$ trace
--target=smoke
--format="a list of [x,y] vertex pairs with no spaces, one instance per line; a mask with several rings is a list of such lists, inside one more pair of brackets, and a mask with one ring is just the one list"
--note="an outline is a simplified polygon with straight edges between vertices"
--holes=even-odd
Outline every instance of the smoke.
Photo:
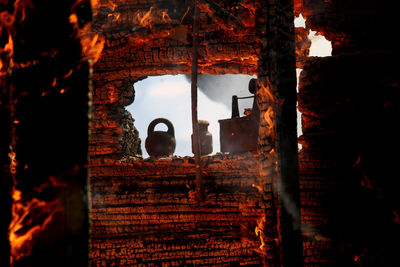
[[[250,96],[251,94],[248,90],[248,86],[250,79],[257,77],[253,76],[241,74],[236,74],[214,75],[205,74],[201,75],[198,75],[198,86],[201,91],[209,98],[214,101],[223,104],[231,110],[232,95],[245,96]],[[247,108],[251,108],[253,103],[253,99],[244,99],[240,100],[239,104],[241,115],[243,115],[242,109]],[[191,75],[185,75],[186,79],[191,83]]]
[[302,221],[301,216],[301,211],[299,206],[294,199],[292,195],[287,193],[283,186],[278,183],[274,183],[274,190],[280,193],[281,200],[284,208],[291,218],[292,222],[292,229],[295,231],[301,231],[304,237],[311,240],[315,239],[321,241],[327,241],[330,239],[323,235],[314,225],[307,222]]
[[280,194],[282,200],[283,206],[287,213],[291,216],[293,225],[293,230],[298,231],[301,227],[301,223],[300,212],[299,210],[300,208],[296,202],[291,194],[289,194],[285,191],[283,186],[281,186]]
[[[142,140],[142,149],[144,158],[148,156],[144,147],[144,141],[146,137],[147,127],[152,120],[159,117],[165,117],[172,121],[176,130],[175,135],[177,145],[174,155],[182,156],[191,155],[191,141],[190,137],[192,133],[190,110],[191,112],[190,99],[190,76],[186,75],[166,75],[150,77],[135,83],[136,98],[134,103],[126,108],[132,115],[135,119],[135,125]],[[210,122],[208,130],[213,134],[213,153],[220,151],[219,134],[219,124],[218,120],[231,118],[231,107],[232,95],[245,96],[252,95],[248,90],[248,83],[253,76],[239,74],[231,75],[199,75],[198,80],[199,91],[198,100],[198,112],[199,119],[206,120]],[[241,99],[239,102],[240,113],[242,117],[244,108],[251,108],[253,104],[253,99]]]

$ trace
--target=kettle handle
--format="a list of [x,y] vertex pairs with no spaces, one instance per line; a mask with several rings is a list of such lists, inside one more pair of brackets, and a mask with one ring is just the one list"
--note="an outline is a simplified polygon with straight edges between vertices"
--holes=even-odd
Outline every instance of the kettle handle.
[[175,137],[174,130],[174,128],[172,124],[168,119],[162,118],[157,118],[150,123],[148,127],[148,136],[153,132],[156,125],[160,123],[164,123],[168,128],[168,134],[172,136],[173,137]]

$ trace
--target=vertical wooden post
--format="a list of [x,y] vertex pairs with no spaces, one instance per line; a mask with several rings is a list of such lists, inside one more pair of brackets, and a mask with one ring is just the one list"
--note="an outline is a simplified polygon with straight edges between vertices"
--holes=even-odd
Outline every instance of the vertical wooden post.
[[[0,75],[1,93],[0,122],[2,131],[6,132],[7,138],[0,142],[1,181],[2,213],[0,241],[2,253],[0,266],[9,266],[11,253],[13,266],[88,266],[88,248],[89,228],[87,182],[89,118],[89,81],[90,65],[82,59],[82,47],[74,26],[70,21],[74,3],[70,1],[40,1],[33,6],[24,6],[18,1],[8,1],[17,10],[13,13],[8,9],[2,12],[11,16],[15,16],[9,34],[12,40],[12,63],[5,67],[3,60]],[[23,218],[21,225],[9,230],[11,209],[15,218]],[[15,159],[13,166],[8,157],[10,143]],[[3,103],[3,93],[9,96],[10,102]],[[10,199],[11,189],[14,194],[14,204]],[[28,210],[26,217],[22,217],[23,212],[14,211]],[[82,4],[81,8],[90,9],[90,5]],[[12,241],[5,244],[4,236]],[[10,165],[15,169],[10,176]],[[7,36],[1,36],[1,40],[8,40]],[[58,205],[48,205],[51,201]],[[27,240],[20,243],[14,240]],[[19,14],[27,10],[26,15]],[[4,45],[0,40],[0,48]]]
[[268,43],[267,52],[268,62],[267,79],[268,79],[276,98],[275,112],[276,128],[276,142],[275,146],[278,158],[279,202],[279,221],[281,241],[281,257],[283,267],[298,267],[302,266],[302,253],[303,255],[301,228],[300,205],[300,190],[299,185],[298,162],[297,121],[296,102],[297,98],[296,87],[296,70],[295,47],[293,0],[281,0],[279,1],[267,0],[267,35]]
[[193,142],[196,170],[196,178],[195,183],[196,189],[196,196],[197,200],[202,201],[204,200],[203,190],[202,173],[201,169],[200,146],[199,138],[198,119],[197,93],[198,59],[198,44],[199,40],[198,36],[199,28],[199,21],[200,11],[198,7],[198,0],[194,0],[194,12],[193,35],[192,60],[192,74],[191,81],[192,79],[191,88],[192,119],[193,137]]
[[10,159],[8,155],[10,151],[11,135],[11,124],[8,107],[9,105],[9,93],[8,88],[9,80],[9,76],[7,72],[9,60],[5,52],[3,55],[0,55],[0,59],[3,65],[0,68],[0,127],[2,130],[2,138],[0,138],[0,203],[0,211],[2,215],[2,219],[0,221],[0,266],[9,266],[10,258],[10,246],[8,238],[8,227],[11,221],[11,209],[12,201],[10,193],[12,178],[10,170]]

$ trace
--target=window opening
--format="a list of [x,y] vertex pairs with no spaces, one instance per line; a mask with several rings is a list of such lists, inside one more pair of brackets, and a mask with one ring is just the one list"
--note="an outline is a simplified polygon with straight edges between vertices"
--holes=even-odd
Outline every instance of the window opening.
[[[311,46],[309,52],[309,56],[322,57],[331,56],[332,54],[332,45],[330,41],[326,39],[323,35],[315,31],[310,30],[309,33],[308,38],[311,42]],[[296,28],[297,27],[306,28],[306,21],[302,15],[301,13],[299,16],[295,18],[294,23]]]
[[[190,85],[190,76],[186,75],[164,75],[162,76],[151,76],[134,84],[135,94],[135,100],[131,105],[126,108],[132,115],[135,120],[134,124],[138,131],[141,142],[141,146],[144,158],[150,157],[145,148],[145,141],[147,137],[147,132],[149,124],[156,118],[165,118],[172,122],[175,131],[176,147],[173,156],[193,156],[191,140],[192,129],[191,118]],[[219,120],[232,118],[232,96],[245,97],[251,95],[248,90],[249,81],[257,76],[252,76],[240,74],[227,74],[225,75],[199,75],[198,82],[198,115],[199,120],[205,120],[209,122],[208,131],[212,133],[213,147],[212,155],[220,152],[220,129]],[[245,109],[251,109],[253,104],[254,98],[239,100],[239,112],[240,116],[244,116]],[[167,127],[161,123],[155,126],[155,130],[166,131]]]

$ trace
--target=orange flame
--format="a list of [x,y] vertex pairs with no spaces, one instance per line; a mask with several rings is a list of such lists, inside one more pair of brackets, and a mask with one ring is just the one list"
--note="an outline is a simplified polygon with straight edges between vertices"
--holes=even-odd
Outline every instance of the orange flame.
[[20,16],[19,22],[21,22],[25,20],[26,16],[26,11],[27,7],[33,8],[33,4],[32,4],[31,0],[16,0],[14,3],[14,10],[13,14],[10,13],[6,11],[0,12],[0,32],[2,32],[3,28],[7,29],[10,34],[11,30],[14,28],[15,19],[17,18],[17,15]]
[[3,30],[3,28],[7,29],[9,32],[13,27],[13,23],[14,25],[15,18],[14,14],[10,14],[9,12],[5,11],[1,12],[0,13],[0,30]]
[[13,54],[13,40],[11,35],[9,35],[9,40],[7,44],[6,44],[4,48],[4,52],[8,52],[12,58]]
[[8,155],[10,159],[10,173],[14,176],[16,173],[16,168],[18,165],[18,163],[16,159],[16,154],[15,152],[11,150],[11,146],[10,149],[10,151]]
[[67,74],[66,74],[62,77],[65,79],[71,76],[73,72],[73,69],[70,69]]
[[[266,126],[267,130],[265,134],[270,143],[268,148],[265,154],[266,159],[274,165],[276,171],[277,165],[277,156],[274,148],[275,138],[275,112],[274,108],[277,102],[272,90],[273,89],[267,81],[259,80],[259,89],[257,95],[263,102],[268,104],[267,109],[260,114],[266,123],[265,128]],[[255,234],[259,237],[261,244],[259,248],[263,254],[266,245],[265,241],[267,237],[265,233],[266,221],[266,216],[264,213],[261,218],[257,221],[257,225],[255,228]],[[261,175],[276,175],[273,170],[265,170],[261,167]],[[258,185],[253,185],[253,187],[257,188],[260,193],[263,194],[265,193],[261,184],[265,181],[261,180]],[[279,244],[279,240],[275,238],[275,242]],[[274,176],[269,180],[274,181]]]
[[139,11],[137,11],[136,16],[135,14],[133,23],[141,27],[149,27],[151,30],[153,26],[155,24],[163,24],[170,23],[173,21],[172,20],[169,16],[166,11],[160,10],[155,7],[152,6],[147,12]]
[[[58,200],[46,201],[39,198],[40,194],[45,188],[66,186],[66,184],[59,182],[54,178],[50,177],[49,182],[39,187],[35,188],[29,194],[24,196],[22,191],[18,190],[16,177],[18,164],[16,154],[13,149],[17,138],[13,135],[9,153],[10,163],[9,170],[11,174],[13,183],[11,191],[11,196],[13,201],[11,209],[12,218],[8,230],[8,237],[10,244],[10,264],[12,265],[23,257],[30,255],[35,238],[43,231],[52,220],[56,212],[63,209]],[[14,66],[13,57],[14,49],[12,33],[14,28],[15,21],[21,22],[26,19],[26,10],[28,7],[33,8],[31,0],[16,0],[14,3],[14,10],[13,14],[6,11],[0,13],[0,32],[6,32],[8,35],[8,42],[5,46],[0,48],[0,54],[5,54],[6,61],[0,61],[0,73],[2,74],[6,71]],[[98,58],[99,52],[94,53],[92,47],[98,48],[98,37],[92,39],[83,50],[89,58]],[[17,67],[22,67],[37,64],[36,60],[31,62],[18,64]],[[17,119],[13,119],[14,124],[20,123]],[[70,19],[72,23],[75,23],[73,15]],[[98,3],[96,0],[91,0],[92,4]],[[56,83],[56,79],[53,79],[53,87]],[[10,109],[14,110],[13,103]],[[28,168],[27,164],[24,168]]]
[[[0,59],[0,72],[4,72],[3,73],[8,70],[3,70],[3,68],[9,69],[7,68],[12,68],[14,64],[13,57],[13,51],[14,53],[13,44],[13,40],[11,34],[9,34],[8,43],[3,47],[5,48],[0,48],[0,53],[6,53],[7,55],[8,62],[7,63],[2,63],[4,62]],[[6,64],[7,64],[9,65],[7,66]]]
[[[16,262],[23,257],[30,255],[32,248],[34,238],[38,236],[39,233],[45,229],[48,224],[52,221],[54,214],[58,211],[63,210],[57,199],[49,202],[34,197],[30,199],[24,199],[20,190],[16,189],[16,176],[18,163],[16,158],[16,154],[13,150],[13,146],[10,146],[9,159],[10,157],[10,173],[12,174],[13,184],[11,195],[13,200],[12,209],[12,220],[8,228],[8,234],[11,250],[10,263],[11,267]],[[65,187],[66,184],[58,181],[53,177],[49,177],[49,183],[43,184],[39,187],[33,189],[33,192],[38,194],[42,192],[44,189],[52,187]],[[36,220],[42,218],[42,221]],[[34,220],[35,224],[31,225]]]
[[275,114],[272,104],[276,103],[276,99],[272,92],[270,88],[261,83],[261,88],[262,92],[266,99],[265,99],[268,104],[269,102],[269,105],[266,112],[265,111],[264,118],[266,122],[267,122],[268,134],[273,140],[275,136]]
[[168,12],[163,11],[162,14],[162,22],[165,23],[170,23],[172,21],[168,14],[166,13]]
[[101,55],[101,53],[104,47],[105,39],[104,37],[98,34],[86,33],[88,34],[81,35],[81,42],[83,58],[82,61],[89,60],[89,59],[93,60],[93,63],[97,62]]
[[151,7],[149,11],[146,13],[144,15],[141,19],[139,14],[138,13],[139,24],[143,27],[150,26],[151,28],[152,24],[152,20],[151,13],[154,8],[155,7]]
[[[29,199],[22,198],[22,192],[16,188],[16,181],[14,176],[14,183],[12,191],[12,197],[13,201],[12,210],[12,220],[9,226],[9,239],[11,247],[11,251],[10,264],[12,265],[23,257],[30,255],[34,240],[46,227],[52,220],[55,213],[63,209],[57,199],[52,201],[47,202],[36,197]],[[50,182],[42,185],[38,188],[34,188],[33,192],[38,194],[42,192],[43,189],[51,187],[62,186],[66,186],[66,184],[57,181],[54,177],[49,177]],[[12,162],[11,166],[16,167],[15,153],[10,153],[11,155]],[[36,224],[31,225],[33,220]]]
[[31,0],[16,0],[14,4],[15,10],[15,15],[17,12],[21,12],[21,18],[20,22],[24,21],[26,17],[26,8],[28,7],[33,8],[33,4],[32,4]]
[[[5,52],[8,53],[8,62],[6,63],[0,60],[0,72],[4,74],[4,68],[9,69],[14,67],[13,54],[14,49],[13,48],[13,44],[12,33],[14,29],[14,25],[16,21],[19,23],[23,22],[26,18],[26,11],[28,7],[33,8],[34,7],[31,0],[16,0],[13,5],[14,6],[14,10],[12,14],[6,11],[0,12],[0,33],[2,33],[4,28],[7,31],[9,40],[7,44],[6,44],[4,48],[0,48],[0,54]],[[24,63],[16,65],[18,67],[25,67]],[[31,62],[31,65],[35,63]]]
[[[79,28],[78,23],[78,16],[73,12],[69,17],[69,22],[74,25],[74,27],[78,32],[77,36],[80,40],[82,49],[82,61],[92,60],[92,64],[93,63],[97,62],[100,57],[102,51],[104,47],[105,38],[99,34],[91,31],[91,25],[86,25],[81,29]],[[95,13],[99,6],[97,0],[91,0],[92,9]],[[76,5],[82,0],[78,0],[75,4]],[[113,4],[109,0],[110,3]]]
[[258,221],[257,225],[255,229],[255,234],[260,238],[261,244],[259,248],[261,249],[259,250],[263,250],[265,246],[264,235],[264,229],[266,220],[265,215],[259,220]]

